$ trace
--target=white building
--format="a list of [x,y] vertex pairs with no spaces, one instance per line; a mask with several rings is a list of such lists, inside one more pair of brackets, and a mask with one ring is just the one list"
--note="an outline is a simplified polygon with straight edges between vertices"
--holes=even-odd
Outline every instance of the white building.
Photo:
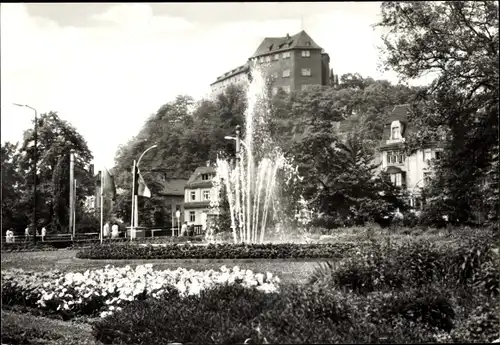
[[212,180],[216,173],[215,168],[208,166],[203,167],[198,167],[191,176],[186,184],[184,192],[184,220],[187,221],[188,225],[202,226],[206,226],[207,220],[213,213],[210,207],[210,201],[215,198]]
[[407,119],[410,106],[406,104],[404,105],[398,105],[394,107],[384,126],[384,137],[382,145],[379,149],[381,162],[382,162],[381,169],[390,174],[392,182],[396,185],[401,187],[409,192],[410,196],[410,205],[414,207],[419,206],[419,198],[421,189],[425,184],[426,178],[430,173],[430,160],[435,159],[440,160],[442,150],[436,142],[430,142],[423,148],[418,150],[410,156],[406,156],[402,149],[406,138],[412,129]]

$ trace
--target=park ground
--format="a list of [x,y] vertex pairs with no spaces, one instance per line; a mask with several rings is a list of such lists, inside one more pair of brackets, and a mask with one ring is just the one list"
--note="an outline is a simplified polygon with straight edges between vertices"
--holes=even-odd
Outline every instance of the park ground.
[[[237,266],[257,272],[270,272],[280,277],[282,283],[305,283],[319,263],[325,261],[321,259],[186,259],[164,260],[92,260],[75,258],[78,250],[70,249],[62,249],[54,251],[22,252],[2,253],[1,262],[3,271],[14,268],[40,272],[55,269],[62,271],[77,271],[82,272],[88,269],[103,268],[107,265],[122,266],[129,265],[133,267],[146,263],[151,263],[156,270],[175,269],[182,267],[186,269],[201,270],[218,269],[224,265],[228,267]],[[22,308],[2,308],[2,334],[9,326],[18,329],[21,324],[23,332],[18,335],[18,339],[2,339],[2,344],[15,344],[19,343],[28,344],[68,345],[75,344],[99,344],[92,335],[92,320],[84,319],[69,321],[28,313]],[[453,233],[443,230],[401,229],[397,231],[377,229],[366,227],[345,229],[336,233],[333,237],[325,240],[329,242],[351,242],[374,240],[381,242],[389,240],[396,243],[401,241],[425,239],[446,245],[452,245],[463,238],[462,234]],[[37,335],[44,333],[37,342]],[[28,342],[22,342],[26,338],[32,339]]]

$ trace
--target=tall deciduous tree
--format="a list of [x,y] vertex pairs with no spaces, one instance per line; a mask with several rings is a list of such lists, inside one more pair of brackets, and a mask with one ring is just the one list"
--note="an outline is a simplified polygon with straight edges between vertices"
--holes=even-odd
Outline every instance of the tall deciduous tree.
[[[92,195],[94,186],[93,178],[88,170],[92,155],[84,139],[71,124],[59,117],[56,112],[41,114],[38,120],[37,165],[37,212],[39,220],[45,223],[51,222],[57,231],[68,228],[69,210],[69,159],[70,151],[74,150],[76,158],[74,168],[75,178],[78,182],[77,195],[77,201],[83,201],[86,195]],[[19,169],[24,179],[23,187],[27,192],[21,201],[32,205],[33,195],[31,191],[33,186],[32,174],[34,155],[34,131],[31,129],[24,132],[24,140],[20,150]]]
[[410,118],[419,130],[409,141],[408,149],[412,151],[431,140],[444,141],[445,151],[440,161],[435,162],[436,176],[426,192],[436,205],[441,204],[452,221],[466,222],[474,219],[476,205],[483,205],[483,210],[489,211],[490,220],[498,220],[498,184],[489,184],[489,196],[479,193],[486,180],[498,181],[498,172],[493,166],[498,159],[499,50],[498,19],[498,1],[447,1],[443,2],[383,2],[382,7],[382,19],[378,25],[388,31],[384,36],[384,62],[387,68],[393,69],[405,78],[416,78],[431,72],[437,73],[436,79],[421,96],[420,102],[416,103]]

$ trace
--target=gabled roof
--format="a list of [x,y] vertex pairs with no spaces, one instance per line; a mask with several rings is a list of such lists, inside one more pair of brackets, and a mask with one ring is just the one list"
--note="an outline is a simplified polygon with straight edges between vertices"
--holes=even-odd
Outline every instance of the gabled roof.
[[399,120],[400,122],[407,123],[408,119],[408,115],[410,110],[410,104],[403,104],[394,106],[392,111],[389,115],[387,119],[389,124],[393,122],[391,121],[395,121]]
[[186,179],[166,179],[163,184],[163,187],[159,194],[166,195],[179,196],[183,196],[184,194],[184,189],[186,185],[187,181]]
[[186,188],[189,187],[209,187],[212,185],[211,180],[202,180],[202,174],[215,174],[216,171],[214,167],[209,167],[205,166],[203,167],[198,167],[193,173],[186,184]]
[[323,49],[318,45],[317,45],[307,33],[303,29],[302,31],[292,36],[287,35],[283,37],[266,37],[259,46],[251,58],[259,57],[260,56],[287,50],[294,49],[302,48],[309,49]]

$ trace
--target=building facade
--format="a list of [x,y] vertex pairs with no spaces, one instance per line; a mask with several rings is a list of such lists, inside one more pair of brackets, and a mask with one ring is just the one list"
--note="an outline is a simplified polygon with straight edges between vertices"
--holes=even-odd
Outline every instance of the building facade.
[[206,226],[207,220],[213,213],[210,207],[210,202],[215,196],[212,194],[214,193],[212,180],[216,174],[215,167],[206,166],[204,167],[198,167],[191,176],[186,184],[184,194],[184,218],[188,225],[196,225]]
[[[187,181],[186,179],[170,178],[165,178],[162,184],[162,190],[158,193],[162,198],[167,215],[165,221],[165,227],[169,227],[176,228],[180,226],[184,221],[184,191]],[[177,218],[177,211],[179,211],[179,218]]]
[[287,35],[283,37],[266,37],[259,46],[255,52],[248,60],[246,64],[224,74],[211,84],[212,96],[222,93],[229,84],[243,85],[249,82],[253,69],[258,67],[271,81],[272,92],[276,94],[279,88],[286,92],[301,90],[311,85],[329,85],[332,73],[329,66],[330,60],[329,55],[318,45],[312,39],[304,30],[293,36]]
[[425,185],[426,179],[431,174],[430,167],[430,163],[432,159],[440,160],[442,149],[437,142],[431,142],[421,149],[417,150],[414,154],[407,156],[403,151],[403,145],[412,128],[408,121],[408,113],[410,109],[409,104],[395,106],[389,115],[387,121],[384,126],[384,137],[383,142],[379,149],[380,154],[378,160],[381,161],[381,169],[390,174],[391,180],[395,185],[400,187],[409,192],[410,198],[410,206],[415,207],[419,207],[420,190]]

